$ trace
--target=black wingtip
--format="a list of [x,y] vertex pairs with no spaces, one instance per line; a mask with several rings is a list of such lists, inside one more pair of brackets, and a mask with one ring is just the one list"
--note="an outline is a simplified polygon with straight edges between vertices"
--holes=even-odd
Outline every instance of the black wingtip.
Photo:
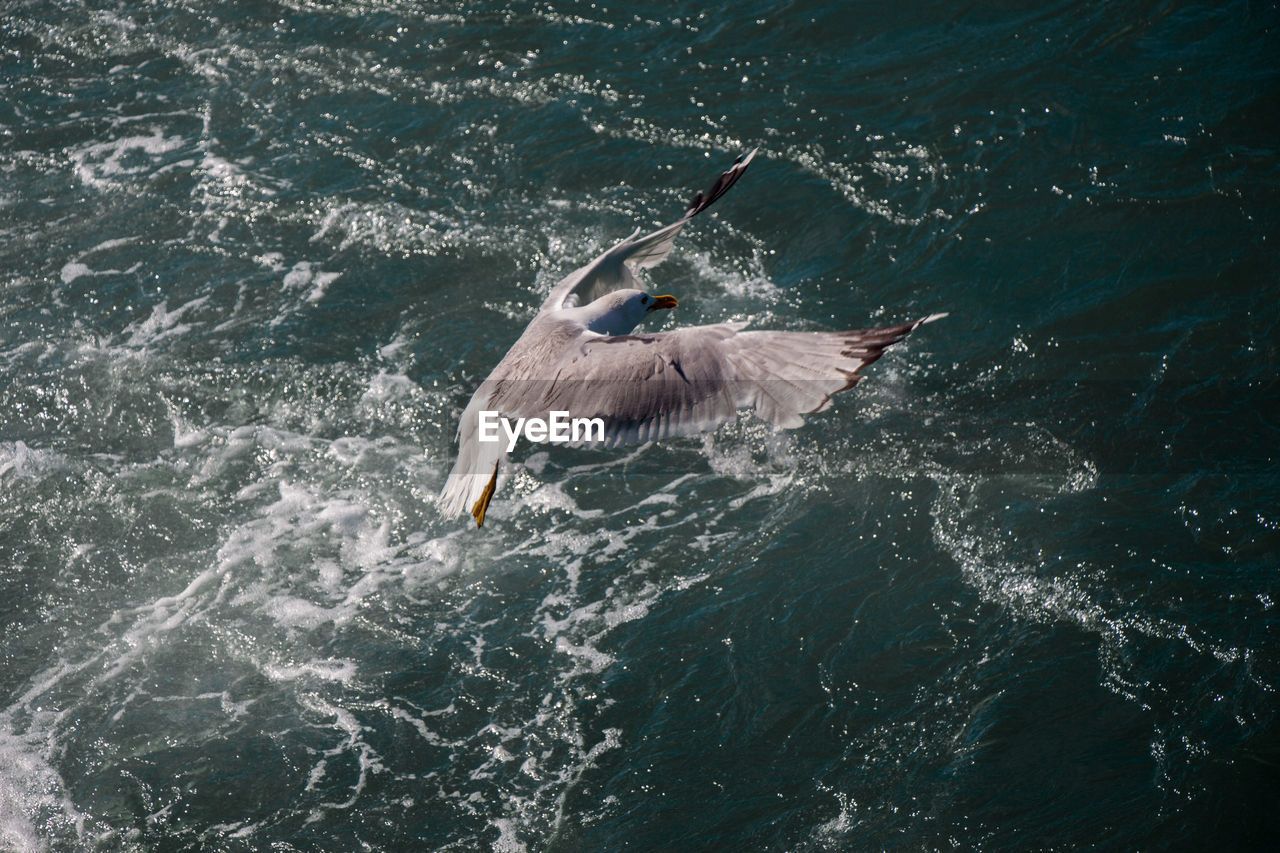
[[697,193],[690,202],[682,218],[688,219],[706,209],[728,191],[746,170],[758,149],[752,149],[751,151],[738,155],[730,169],[721,174],[707,191]]

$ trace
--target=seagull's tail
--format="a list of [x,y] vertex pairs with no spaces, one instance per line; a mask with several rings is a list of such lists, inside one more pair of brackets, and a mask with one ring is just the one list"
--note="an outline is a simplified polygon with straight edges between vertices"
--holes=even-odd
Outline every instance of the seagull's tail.
[[[440,494],[437,498],[437,504],[443,516],[452,517],[466,513],[471,514],[476,520],[478,525],[482,525],[489,501],[493,493],[502,453],[500,449],[494,453],[467,454],[461,453]],[[497,445],[485,445],[485,449]]]
[[503,441],[480,441],[474,410],[470,406],[461,419],[459,431],[459,454],[442,490],[436,500],[440,512],[448,518],[467,513],[472,514],[479,525],[483,523],[484,512],[492,495],[499,464],[505,456]]

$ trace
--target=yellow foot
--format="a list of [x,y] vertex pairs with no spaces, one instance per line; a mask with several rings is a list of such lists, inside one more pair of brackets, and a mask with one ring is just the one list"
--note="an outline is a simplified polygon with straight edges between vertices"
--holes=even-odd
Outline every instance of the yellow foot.
[[496,481],[498,473],[498,467],[499,463],[495,460],[493,475],[479,498],[475,503],[472,510],[472,516],[476,519],[477,527],[483,526],[486,511],[490,501],[496,489]]

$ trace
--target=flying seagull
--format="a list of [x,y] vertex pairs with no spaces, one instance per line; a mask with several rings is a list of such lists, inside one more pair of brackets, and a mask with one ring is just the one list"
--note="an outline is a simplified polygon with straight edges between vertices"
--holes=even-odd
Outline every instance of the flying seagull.
[[532,321],[473,396],[459,420],[459,455],[437,501],[443,514],[450,517],[469,511],[480,527],[496,488],[499,469],[514,441],[496,429],[497,418],[517,422],[558,414],[598,421],[597,432],[571,436],[578,443],[610,447],[705,431],[735,417],[739,408],[748,408],[781,428],[802,426],[802,414],[826,410],[833,394],[852,388],[861,378],[860,371],[920,325],[946,315],[936,314],[903,324],[845,332],[745,331],[746,323],[723,323],[648,334],[632,334],[638,324],[654,312],[677,307],[675,296],[647,294],[637,273],[661,262],[670,252],[675,236],[693,217],[709,207],[736,183],[756,155],[754,151],[738,158],[705,193],[697,193],[679,220],[641,237],[638,230],[556,284]]

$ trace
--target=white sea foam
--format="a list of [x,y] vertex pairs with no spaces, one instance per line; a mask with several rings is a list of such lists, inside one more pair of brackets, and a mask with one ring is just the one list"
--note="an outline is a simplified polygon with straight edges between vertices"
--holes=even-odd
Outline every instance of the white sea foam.
[[497,853],[525,853],[528,848],[519,838],[517,831],[518,823],[510,818],[495,818],[490,821],[492,826],[499,830],[499,836],[494,842],[492,849]]
[[740,416],[739,422],[726,429],[731,433],[737,432],[736,436],[718,441],[716,434],[703,434],[702,439],[704,455],[714,473],[749,483],[750,491],[727,500],[727,509],[735,510],[754,499],[780,494],[795,484],[801,462],[795,452],[795,435],[790,431],[779,430],[757,419]]
[[[696,271],[696,280],[700,285],[706,283],[713,284],[729,296],[750,300],[750,304],[756,308],[774,306],[782,296],[782,290],[774,283],[765,270],[762,256],[768,250],[758,247],[752,257],[747,275],[734,270],[727,270],[717,265],[709,252],[702,251],[687,253]],[[747,318],[737,316],[725,316],[716,322],[742,320]]]
[[348,659],[331,659],[312,660],[297,664],[283,663],[263,663],[260,668],[266,676],[274,681],[295,681],[301,679],[315,679],[340,683],[350,685],[354,683],[358,668],[356,663]]
[[339,742],[331,748],[323,751],[321,759],[313,767],[308,779],[306,790],[313,790],[326,775],[328,762],[335,757],[346,754],[352,754],[357,761],[358,775],[348,799],[337,802],[327,802],[313,809],[306,822],[312,823],[322,819],[327,811],[348,809],[355,805],[366,787],[370,774],[382,772],[386,769],[378,753],[362,738],[366,728],[349,711],[312,694],[303,694],[301,701],[310,710],[333,720],[332,728],[341,734]]
[[31,480],[42,479],[47,473],[65,469],[69,463],[66,457],[55,451],[30,447],[24,442],[20,440],[15,442],[0,442],[0,482],[10,477]]
[[371,205],[364,205],[347,202],[333,206],[325,212],[315,232],[309,240],[313,243],[323,243],[337,236],[340,251],[356,245],[367,246],[381,252],[394,253],[434,250],[462,233],[462,225],[436,211],[412,209],[393,202]]
[[406,398],[413,395],[417,387],[408,377],[401,374],[391,374],[381,371],[370,379],[368,389],[361,398],[361,402],[367,404],[377,404]]
[[341,272],[328,272],[317,269],[311,261],[299,261],[287,272],[282,281],[282,286],[287,290],[309,289],[304,301],[315,303],[320,301],[324,296],[329,286],[341,276]]
[[[115,269],[95,269],[87,265],[83,260],[98,250],[101,246],[79,256],[75,260],[65,263],[60,271],[60,279],[65,284],[69,284],[82,277],[97,276],[131,275],[141,269],[141,263],[135,263],[125,270]],[[111,242],[125,242],[123,241],[107,241]]]
[[543,511],[559,510],[574,514],[580,518],[596,518],[602,515],[604,511],[597,509],[583,509],[564,491],[563,484],[556,482],[544,482],[533,490],[520,496],[520,503],[522,507]]
[[123,345],[133,348],[143,348],[151,346],[167,339],[185,334],[193,328],[192,323],[182,321],[185,317],[207,304],[209,297],[202,296],[189,301],[170,311],[167,300],[155,306],[150,314],[145,320],[131,324],[123,332],[128,335]]
[[76,176],[85,184],[96,189],[110,189],[119,179],[137,176],[155,170],[162,162],[162,156],[192,145],[181,136],[167,134],[163,128],[155,127],[149,133],[132,135],[86,145],[71,152]]
[[314,628],[327,623],[338,624],[350,617],[350,611],[344,608],[329,608],[320,606],[304,599],[289,595],[281,595],[269,598],[263,606],[263,611],[279,625],[286,627]]
[[7,715],[0,714],[0,848],[17,853],[42,853],[50,848],[50,841],[59,841],[59,848],[82,839],[86,818],[71,801],[62,778],[43,756],[44,745],[34,737],[14,735]]
[[378,348],[378,356],[385,361],[396,361],[401,358],[403,353],[413,342],[404,332],[398,332],[390,342]]
[[269,271],[276,272],[283,272],[287,269],[284,263],[284,255],[279,252],[267,252],[255,258],[258,263]]
[[77,262],[69,262],[62,267],[60,274],[61,280],[65,283],[70,283],[76,279],[94,273],[87,265]]

